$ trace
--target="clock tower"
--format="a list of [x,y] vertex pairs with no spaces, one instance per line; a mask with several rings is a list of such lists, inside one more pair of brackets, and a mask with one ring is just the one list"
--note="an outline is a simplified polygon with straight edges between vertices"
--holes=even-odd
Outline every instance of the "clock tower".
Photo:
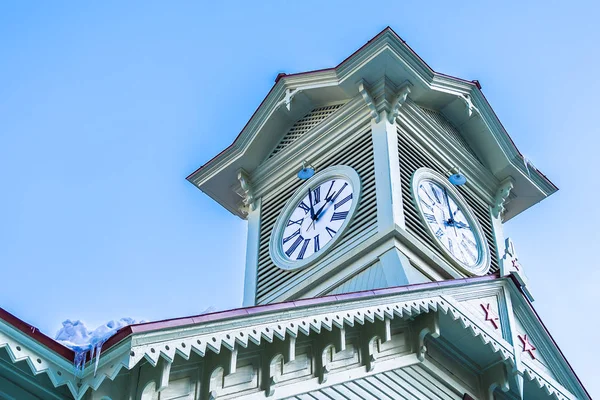
[[[188,180],[240,218],[248,220],[248,230],[244,306],[250,306],[313,297],[498,273],[506,250],[502,224],[556,191],[556,187],[522,157],[483,95],[479,83],[435,73],[388,28],[335,68],[310,72],[277,76],[275,85],[235,141],[227,149],[189,176]],[[301,170],[317,173],[311,176],[297,173]],[[450,183],[449,176],[461,178]]]
[[503,224],[558,189],[522,157],[484,97],[478,81],[468,81],[434,72],[388,27],[335,68],[280,76],[269,93],[232,145],[187,178],[235,215],[248,221],[244,308],[138,324],[123,328],[89,352],[74,353],[0,308],[0,397],[107,400],[236,399],[365,399],[512,400],[547,399],[570,400],[591,398],[533,308],[531,290],[512,241],[503,235]]

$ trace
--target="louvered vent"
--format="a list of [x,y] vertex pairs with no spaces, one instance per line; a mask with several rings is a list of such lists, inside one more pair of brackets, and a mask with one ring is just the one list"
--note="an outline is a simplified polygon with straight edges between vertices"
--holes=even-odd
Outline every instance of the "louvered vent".
[[[415,140],[408,135],[405,127],[400,124],[398,131],[398,147],[400,162],[403,198],[407,200],[403,202],[407,230],[411,232],[424,243],[441,258],[446,258],[436,245],[418,216],[412,197],[410,186],[412,176],[418,168],[427,167],[445,175],[445,169],[440,162],[418,145]],[[473,211],[485,234],[490,249],[491,259],[490,273],[496,272],[498,268],[498,263],[494,238],[492,230],[489,206],[470,189],[466,186],[456,187]]]
[[293,125],[284,136],[280,142],[272,152],[268,158],[272,157],[302,136],[320,123],[332,114],[344,104],[343,103],[339,104],[331,105],[316,108]]
[[448,121],[441,113],[419,106],[419,108],[423,111],[425,116],[432,124],[436,126],[444,133],[445,133],[446,137],[453,141],[461,147],[468,151],[471,155],[478,159],[476,155],[464,138],[460,133],[457,128]]
[[[362,187],[362,197],[355,216],[343,238],[334,249],[347,244],[359,237],[362,239],[376,232],[376,209],[373,149],[370,130],[363,130],[349,137],[344,145],[346,151],[339,151],[325,159],[319,159],[312,162],[317,171],[336,165],[346,165],[355,169],[360,176]],[[307,273],[312,267],[295,271],[285,271],[274,265],[269,254],[269,242],[272,229],[277,217],[287,201],[302,183],[294,177],[287,182],[281,185],[281,189],[275,193],[263,197],[261,212],[261,225],[259,257],[257,279],[257,304],[263,304],[270,295],[276,290],[283,287],[293,279]]]

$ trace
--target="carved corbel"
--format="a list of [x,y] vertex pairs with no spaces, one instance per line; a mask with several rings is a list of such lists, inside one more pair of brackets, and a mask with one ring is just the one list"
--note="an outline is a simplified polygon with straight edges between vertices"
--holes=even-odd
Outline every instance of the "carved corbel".
[[323,348],[320,361],[321,361],[320,370],[318,371],[319,375],[319,383],[322,384],[326,382],[330,371],[330,367],[328,366],[329,360],[333,357],[333,353],[335,353],[335,347],[332,343]]
[[502,182],[496,193],[494,200],[494,205],[492,209],[492,213],[495,218],[501,218],[501,217],[505,211],[505,206],[508,202],[509,195],[514,186],[513,180],[510,178]]
[[285,361],[286,363],[294,361],[296,357],[296,337],[291,335],[289,335],[287,352],[286,354]]
[[479,112],[479,111],[474,105],[470,96],[471,95],[465,94],[460,94],[459,96],[463,101],[467,107],[468,115],[470,118],[472,116],[474,112],[480,113]]
[[339,330],[339,334],[338,339],[336,345],[336,351],[339,352],[344,351],[346,348],[346,334],[345,330],[342,326]]
[[528,280],[523,267],[518,258],[514,244],[511,238],[505,238],[505,249],[504,254],[500,261],[500,272],[501,276],[507,276],[511,274],[515,277],[524,292],[531,302],[533,301],[533,297],[528,287]]
[[228,374],[234,374],[236,371],[237,367],[238,349],[236,345],[234,345],[234,347],[231,352],[228,368]]
[[417,358],[422,362],[425,360],[425,356],[427,352],[427,348],[425,344],[425,338],[429,335],[435,338],[439,337],[440,333],[439,322],[439,315],[436,313],[428,313],[421,316],[415,320],[414,332],[416,333],[415,340]]
[[273,396],[275,392],[275,388],[280,378],[283,374],[284,356],[278,352],[271,360],[269,366],[269,376],[265,393],[267,397]]
[[238,180],[240,184],[241,192],[237,192],[242,197],[244,205],[245,210],[243,210],[246,214],[250,211],[255,211],[255,201],[253,189],[248,173],[241,168],[238,172]]
[[401,87],[398,91],[397,95],[394,100],[389,114],[388,115],[388,120],[391,124],[394,122],[399,113],[400,109],[407,99],[409,94],[411,93],[410,82],[408,82],[401,86]]
[[370,372],[374,370],[377,359],[380,352],[380,344],[381,340],[379,336],[374,336],[368,341],[367,348],[367,356],[365,361],[367,372]]
[[371,118],[377,123],[379,122],[380,118],[379,114],[377,110],[372,97],[367,88],[366,82],[361,79],[357,84],[358,89],[370,111]]
[[508,392],[510,389],[506,363],[499,362],[494,365],[487,368],[483,374],[482,381],[483,381],[483,385],[487,390],[487,400],[495,400],[494,391],[498,389],[504,392]]
[[162,366],[160,374],[159,386],[156,392],[160,392],[167,388],[169,384],[170,371],[171,369],[172,363],[168,361],[163,359],[162,364]]
[[209,385],[209,399],[212,400],[218,399],[217,398],[220,390],[222,390],[224,385],[224,367],[219,366],[213,370],[210,376]]
[[284,104],[289,112],[291,109],[291,103],[296,94],[300,93],[303,89],[298,88],[292,89],[287,88],[285,92],[283,98],[277,103],[275,107],[276,109],[282,106]]

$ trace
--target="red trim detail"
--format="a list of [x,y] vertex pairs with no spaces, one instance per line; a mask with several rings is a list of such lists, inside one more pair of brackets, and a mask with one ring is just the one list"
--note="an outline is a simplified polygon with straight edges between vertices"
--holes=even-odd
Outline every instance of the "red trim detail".
[[[378,34],[341,62],[335,67],[290,74],[283,74],[287,77],[314,73],[335,70],[371,43],[376,40],[388,31],[401,41],[411,53],[419,59],[432,73],[447,77],[473,85],[481,91],[481,83],[477,80],[468,81],[464,79],[434,71],[392,28],[388,26]],[[218,154],[186,177],[188,181],[192,176],[204,168],[226,151],[233,146],[254,116],[261,107],[282,77],[279,73],[274,85],[270,90],[265,97],[236,138],[231,144]],[[481,93],[484,99],[507,135],[518,154],[524,162],[523,156],[506,130],[495,112],[489,103],[482,91]],[[559,189],[542,173],[537,168],[533,167],[545,180],[557,190]]]
[[23,321],[0,307],[0,318],[25,334],[69,361],[73,361],[75,357],[75,353],[70,349],[42,333],[35,327]]
[[556,342],[545,325],[537,312],[525,294],[522,290],[519,282],[512,272],[509,276],[514,284],[518,288],[526,302],[529,307],[534,314],[544,330],[554,345],[561,355],[563,359],[566,363],[575,377],[586,394],[590,399],[592,398],[585,387],[573,368]]

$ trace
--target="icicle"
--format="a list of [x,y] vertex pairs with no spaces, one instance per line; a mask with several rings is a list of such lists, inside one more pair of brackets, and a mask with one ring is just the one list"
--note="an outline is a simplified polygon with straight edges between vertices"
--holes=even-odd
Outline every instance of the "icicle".
[[93,331],[88,330],[84,323],[78,320],[74,321],[68,320],[63,321],[63,326],[56,336],[56,340],[75,351],[74,365],[75,373],[82,373],[84,370],[88,351],[90,354],[90,362],[94,361],[95,366],[94,371],[95,376],[99,365],[99,360],[103,344],[120,329],[128,325],[139,323],[131,318],[122,318],[117,321],[110,321],[105,324],[100,326]]
[[76,376],[79,372],[83,372],[85,365],[86,359],[87,349],[78,348],[76,349],[72,349],[75,351],[74,366],[74,370]]
[[101,340],[96,346],[96,356],[94,372],[94,376],[96,376],[97,371],[99,363],[101,351],[102,346],[106,340]]

